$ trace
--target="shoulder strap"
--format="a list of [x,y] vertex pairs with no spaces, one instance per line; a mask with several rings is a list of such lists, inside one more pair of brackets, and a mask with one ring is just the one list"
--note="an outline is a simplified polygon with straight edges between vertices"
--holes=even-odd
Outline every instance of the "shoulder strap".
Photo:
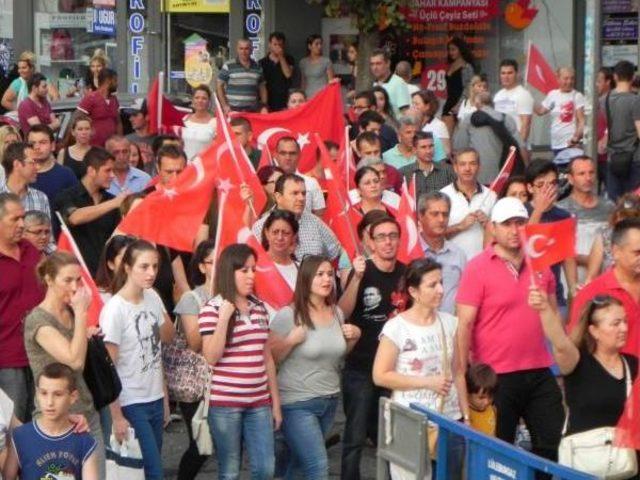
[[[448,357],[448,347],[446,334],[442,320],[439,314],[436,313],[436,319],[439,324],[440,330],[440,338],[442,349],[442,367],[443,375],[447,375],[451,373],[450,371]],[[438,409],[439,413],[442,413],[444,409],[445,397],[440,394],[438,401]]]
[[610,96],[611,92],[608,92],[605,98],[605,109],[607,121],[607,129],[609,129],[610,131],[611,126],[611,122],[610,101]]
[[622,363],[623,361],[625,379],[626,389],[626,397],[629,397],[631,393],[632,385],[632,378],[630,369],[627,361],[624,356],[621,353]]

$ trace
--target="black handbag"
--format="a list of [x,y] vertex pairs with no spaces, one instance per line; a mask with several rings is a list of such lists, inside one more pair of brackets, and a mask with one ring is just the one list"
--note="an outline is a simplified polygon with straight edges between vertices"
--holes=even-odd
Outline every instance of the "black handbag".
[[92,395],[96,410],[99,410],[108,405],[117,399],[122,389],[122,385],[115,366],[107,350],[103,340],[100,336],[93,336],[88,340],[88,344],[85,364],[83,374],[84,379]]

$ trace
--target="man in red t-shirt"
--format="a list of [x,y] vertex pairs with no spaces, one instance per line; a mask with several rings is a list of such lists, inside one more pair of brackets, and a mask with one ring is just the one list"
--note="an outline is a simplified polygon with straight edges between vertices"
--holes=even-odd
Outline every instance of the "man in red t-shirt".
[[596,295],[609,295],[620,300],[625,310],[628,324],[628,337],[623,352],[635,355],[640,355],[640,219],[632,218],[621,221],[614,227],[611,240],[614,266],[579,290],[572,304],[570,319],[568,329],[570,333],[578,323],[585,307]]
[[528,213],[524,205],[516,198],[506,197],[496,203],[491,214],[491,222],[495,243],[469,261],[461,277],[456,299],[459,322],[458,335],[458,351],[461,356],[461,364],[466,368],[471,354],[472,363],[487,363],[497,372],[499,380],[499,388],[495,396],[497,411],[496,437],[513,444],[520,418],[524,419],[533,441],[533,452],[556,462],[564,415],[560,389],[550,369],[553,360],[546,346],[539,313],[529,306],[528,298],[532,283],[547,293],[553,308],[557,308],[555,297],[555,280],[552,271],[532,272],[525,261],[518,229],[527,223]]
[[91,142],[94,146],[104,147],[107,139],[115,134],[122,135],[123,129],[119,111],[119,103],[115,94],[117,91],[117,73],[111,69],[106,68],[101,70],[98,76],[98,89],[85,95],[77,107],[79,111],[84,113],[90,117],[92,122],[93,134]]
[[27,83],[29,91],[29,96],[22,101],[18,108],[18,115],[21,129],[25,138],[32,126],[42,124],[49,126],[54,131],[60,127],[60,122],[53,113],[52,109],[47,97],[48,93],[47,77],[39,73],[35,73]]
[[24,422],[29,420],[33,406],[34,388],[28,359],[25,351],[23,325],[26,314],[39,304],[44,297],[44,290],[36,275],[36,266],[41,258],[41,254],[29,241],[22,239],[25,212],[19,197],[12,193],[0,193],[0,324],[0,387],[13,401],[17,418]]

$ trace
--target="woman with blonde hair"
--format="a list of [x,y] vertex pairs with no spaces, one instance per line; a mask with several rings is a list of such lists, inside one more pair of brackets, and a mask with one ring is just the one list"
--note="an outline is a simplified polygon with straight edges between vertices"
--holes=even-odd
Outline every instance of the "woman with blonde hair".
[[472,77],[467,87],[467,90],[459,105],[457,116],[458,121],[462,121],[466,117],[475,112],[477,108],[475,104],[476,102],[476,96],[480,93],[489,91],[488,80],[486,74],[477,74]]
[[84,94],[97,90],[99,86],[98,77],[99,73],[108,66],[108,58],[102,49],[96,49],[89,62],[89,68],[85,76],[84,83]]
[[[0,103],[6,109],[10,111],[16,110],[21,102],[28,97],[29,93],[27,83],[35,72],[36,62],[36,58],[34,53],[30,51],[24,51],[19,57],[17,63],[19,77],[13,80],[4,94]],[[48,83],[48,94],[50,100],[59,100],[60,96],[58,91],[52,83]]]

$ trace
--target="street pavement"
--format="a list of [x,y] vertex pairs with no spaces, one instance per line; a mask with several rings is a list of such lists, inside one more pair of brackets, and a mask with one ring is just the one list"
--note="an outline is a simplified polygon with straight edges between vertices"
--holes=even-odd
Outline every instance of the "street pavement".
[[[176,480],[177,472],[180,459],[187,446],[187,436],[185,424],[182,420],[176,420],[167,427],[163,439],[163,459],[165,480]],[[375,449],[371,447],[366,447],[363,453],[363,457],[361,466],[362,480],[374,480],[376,471]],[[330,480],[336,480],[340,479],[340,460],[342,444],[338,443],[329,448]],[[212,480],[216,478],[217,467],[214,454],[205,464],[196,478],[200,480]],[[340,405],[333,428],[332,434],[337,433],[341,434],[344,428],[344,416]],[[243,465],[241,479],[249,479],[246,460]]]

